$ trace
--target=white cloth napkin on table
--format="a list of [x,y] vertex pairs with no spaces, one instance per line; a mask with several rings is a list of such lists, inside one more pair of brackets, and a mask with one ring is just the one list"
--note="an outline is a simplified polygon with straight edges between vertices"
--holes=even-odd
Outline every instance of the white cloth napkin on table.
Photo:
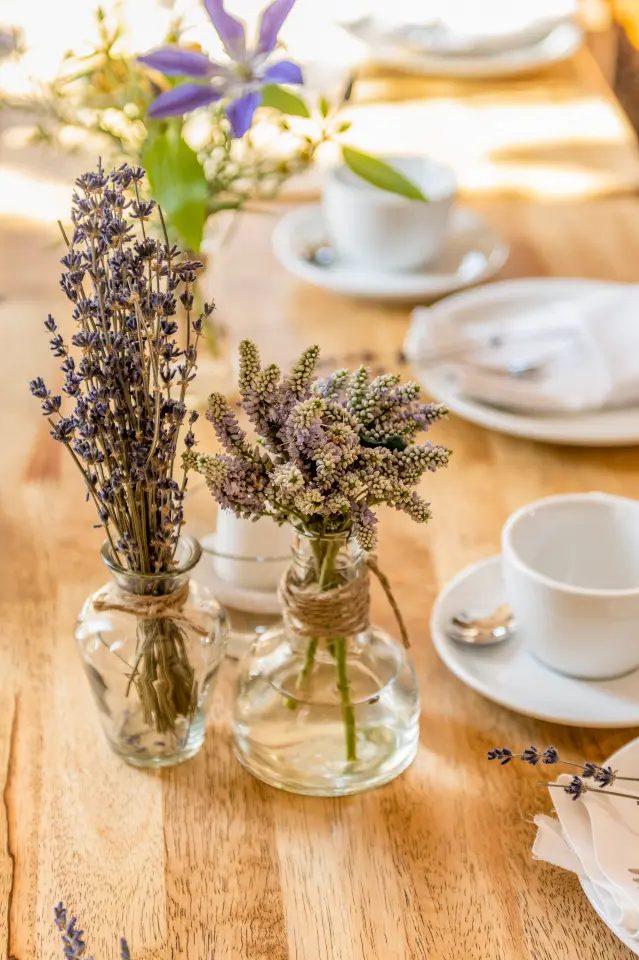
[[[557,303],[532,303],[527,311],[506,318],[501,308],[499,319],[472,320],[466,310],[463,321],[421,307],[413,311],[413,324],[407,342],[407,354],[419,370],[420,358],[439,353],[456,393],[499,407],[525,413],[559,414],[639,403],[639,285],[612,285],[596,290],[589,290]],[[524,363],[538,365],[534,375],[518,377],[508,374],[509,367]],[[494,337],[500,337],[501,345],[496,347],[487,344]],[[445,354],[458,349],[456,356],[446,359]]]
[[[639,869],[639,812],[633,800],[600,795],[593,791],[575,801],[561,789],[549,788],[559,820],[543,815],[535,817],[538,832],[533,848],[534,857],[571,871],[590,881],[600,910],[613,927],[622,928],[631,937],[637,938],[639,947],[639,884],[634,882],[630,869]],[[569,784],[569,775],[562,775],[557,782]]]

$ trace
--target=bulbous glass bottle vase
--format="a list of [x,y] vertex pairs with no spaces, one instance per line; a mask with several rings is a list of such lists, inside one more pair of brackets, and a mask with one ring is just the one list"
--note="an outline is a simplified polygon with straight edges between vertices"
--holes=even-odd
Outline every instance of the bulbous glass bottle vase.
[[316,537],[298,534],[294,542],[292,564],[281,585],[284,625],[264,634],[241,661],[234,707],[233,731],[236,752],[243,765],[258,778],[272,785],[295,793],[339,797],[387,783],[406,769],[416,754],[419,735],[419,695],[415,673],[403,646],[385,632],[369,624],[369,568],[366,557],[355,541],[342,536]]

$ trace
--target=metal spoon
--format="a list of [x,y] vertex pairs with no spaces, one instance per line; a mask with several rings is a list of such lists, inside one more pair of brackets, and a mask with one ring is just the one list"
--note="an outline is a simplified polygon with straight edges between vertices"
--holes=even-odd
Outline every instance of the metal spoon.
[[332,266],[336,260],[336,253],[328,243],[324,242],[319,244],[307,245],[299,251],[299,255],[302,260],[315,266],[326,268]]
[[456,642],[473,645],[492,645],[511,639],[515,632],[515,621],[509,605],[501,605],[490,614],[486,616],[473,618],[464,613],[453,616],[449,621],[446,631],[449,638]]
[[479,371],[488,373],[494,376],[499,376],[514,379],[534,379],[540,374],[547,365],[547,359],[537,360],[520,360],[509,361],[506,366],[501,367],[469,361],[464,361],[464,365],[468,366]]

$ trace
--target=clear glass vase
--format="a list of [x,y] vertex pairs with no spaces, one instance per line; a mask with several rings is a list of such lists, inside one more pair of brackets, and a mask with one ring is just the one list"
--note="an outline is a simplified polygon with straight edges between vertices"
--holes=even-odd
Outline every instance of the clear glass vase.
[[402,645],[369,622],[368,569],[366,558],[355,541],[337,536],[317,538],[298,534],[293,545],[293,562],[282,584],[284,626],[268,632],[256,642],[240,664],[234,708],[233,727],[235,750],[242,764],[258,778],[278,788],[309,795],[336,796],[354,793],[386,783],[404,771],[416,754],[419,735],[419,694],[415,673]]
[[114,561],[108,542],[102,548],[102,556],[113,580],[88,598],[79,614],[75,636],[108,741],[113,750],[127,762],[140,767],[171,766],[193,757],[204,743],[207,711],[225,652],[226,638],[225,616],[211,594],[188,576],[200,559],[202,549],[196,539],[182,538],[178,545],[173,572],[148,575],[126,571]]

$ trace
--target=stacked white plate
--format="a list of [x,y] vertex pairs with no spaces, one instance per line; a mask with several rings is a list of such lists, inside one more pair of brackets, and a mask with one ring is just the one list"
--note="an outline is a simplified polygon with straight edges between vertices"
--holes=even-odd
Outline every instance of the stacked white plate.
[[[432,397],[446,405],[450,411],[471,422],[502,433],[550,443],[601,447],[639,444],[639,402],[634,401],[569,412],[567,402],[563,411],[528,412],[470,393],[461,379],[455,376],[450,362],[432,362],[432,330],[454,331],[472,343],[477,331],[499,328],[507,340],[509,323],[518,331],[525,316],[536,317],[540,325],[545,317],[564,316],[578,329],[581,316],[585,326],[587,313],[599,302],[613,304],[595,317],[607,330],[616,319],[628,319],[627,365],[637,356],[633,338],[637,327],[631,314],[638,287],[592,280],[549,278],[537,278],[496,283],[451,296],[429,308],[416,310],[405,343],[405,352],[413,367],[417,378]],[[520,381],[520,387],[542,383],[543,367],[538,380]],[[620,311],[626,300],[629,308],[623,316],[611,315],[611,311]],[[517,379],[512,379],[510,386],[511,392],[517,388]]]
[[427,5],[383,5],[378,10],[342,24],[349,33],[365,43],[373,61],[412,72],[457,77],[490,77],[520,74],[559,62],[572,56],[583,41],[583,31],[573,18],[575,13],[575,0],[535,0],[534,4],[521,0],[488,0],[481,4],[464,0],[435,0]]

